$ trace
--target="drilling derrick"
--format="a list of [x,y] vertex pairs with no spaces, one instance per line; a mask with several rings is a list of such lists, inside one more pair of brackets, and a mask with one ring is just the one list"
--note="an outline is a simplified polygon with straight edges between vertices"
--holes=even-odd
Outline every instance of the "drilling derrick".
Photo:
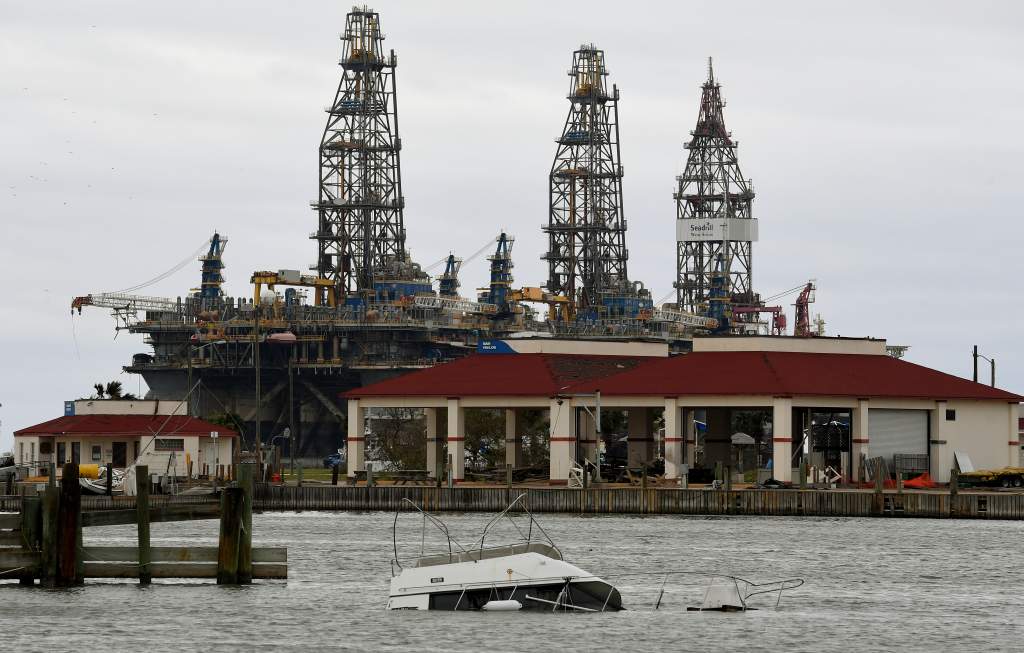
[[394,277],[393,268],[402,267],[406,257],[401,183],[395,78],[396,59],[394,51],[384,52],[378,14],[365,6],[355,8],[347,15],[340,63],[343,72],[333,104],[327,108],[328,118],[320,146],[320,179],[318,200],[312,203],[319,215],[319,230],[311,236],[318,244],[317,275],[335,281],[338,297],[353,293],[370,294],[381,275]]
[[[752,289],[752,242],[757,240],[757,220],[752,217],[751,207],[754,196],[750,181],[742,177],[736,152],[738,145],[725,126],[720,85],[715,80],[710,58],[707,81],[703,85],[697,124],[686,147],[688,154],[685,170],[677,178],[678,186],[675,196],[677,207],[677,304],[680,310],[707,314],[716,276],[723,273],[715,271],[716,263],[724,267],[725,294],[733,304],[755,305],[759,302]],[[716,294],[723,291],[716,287]]]
[[636,297],[636,292],[628,282],[625,237],[626,224],[623,215],[618,119],[618,89],[614,86],[608,88],[604,52],[591,45],[584,45],[574,52],[572,66],[568,73],[571,79],[569,95],[570,107],[550,173],[550,222],[543,228],[549,238],[549,250],[544,256],[549,266],[548,290],[553,294],[567,297],[574,304],[577,316],[589,318],[605,315],[617,298]]

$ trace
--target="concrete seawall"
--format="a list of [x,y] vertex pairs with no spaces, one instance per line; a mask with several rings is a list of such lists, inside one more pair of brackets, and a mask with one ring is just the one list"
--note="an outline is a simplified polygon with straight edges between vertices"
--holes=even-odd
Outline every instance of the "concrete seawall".
[[788,515],[846,517],[906,517],[995,519],[1024,520],[1024,493],[998,493],[962,492],[954,496],[936,492],[876,492],[832,490],[722,490],[631,488],[598,489],[498,488],[467,487],[455,488],[418,487],[280,486],[262,485],[257,488],[256,509],[265,511],[318,510],[402,510],[410,508],[402,499],[409,499],[426,510],[437,512],[495,512],[503,509],[520,494],[526,493],[530,511],[593,514]]

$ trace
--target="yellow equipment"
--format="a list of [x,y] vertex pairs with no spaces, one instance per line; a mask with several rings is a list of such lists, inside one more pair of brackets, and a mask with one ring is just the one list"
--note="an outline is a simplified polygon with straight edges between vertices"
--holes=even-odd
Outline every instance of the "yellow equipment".
[[574,304],[570,299],[562,295],[556,295],[548,292],[538,287],[525,287],[510,290],[508,296],[509,302],[546,303],[549,307],[549,317],[553,320],[558,319],[567,322],[574,318]]
[[318,306],[327,306],[332,307],[336,306],[337,298],[335,282],[329,279],[307,275],[300,275],[298,271],[290,270],[280,270],[276,272],[270,271],[260,271],[254,272],[251,278],[251,282],[254,286],[254,304],[259,305],[262,285],[266,285],[272,291],[275,285],[310,287],[314,289],[314,304]]

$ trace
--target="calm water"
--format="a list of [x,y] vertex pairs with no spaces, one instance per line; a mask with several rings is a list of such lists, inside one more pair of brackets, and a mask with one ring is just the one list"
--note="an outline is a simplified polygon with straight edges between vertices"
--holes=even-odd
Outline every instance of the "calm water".
[[[756,580],[800,576],[808,583],[784,596],[780,606],[742,614],[688,613],[678,610],[589,614],[385,612],[391,548],[391,513],[287,513],[255,516],[256,545],[289,546],[290,580],[236,588],[196,583],[158,583],[146,589],[131,583],[95,583],[70,591],[51,591],[0,584],[2,649],[23,651],[350,650],[517,651],[576,650],[678,650],[797,651],[1024,650],[1024,523],[1014,522],[871,519],[632,517],[544,515],[538,517],[569,560],[598,575],[668,568],[726,572]],[[216,521],[153,525],[154,545],[216,544]],[[87,530],[87,543],[132,545],[134,526]],[[486,515],[447,515],[449,526],[470,541],[487,519]],[[682,606],[681,597],[672,597],[675,609]]]

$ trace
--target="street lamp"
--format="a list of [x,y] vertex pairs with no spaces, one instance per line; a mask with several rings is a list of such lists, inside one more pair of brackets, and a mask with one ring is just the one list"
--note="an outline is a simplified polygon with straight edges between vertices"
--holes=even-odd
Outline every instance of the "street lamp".
[[976,344],[973,348],[973,378],[974,382],[978,383],[978,359],[980,358],[990,362],[990,367],[991,379],[990,383],[992,387],[995,387],[995,360],[982,355],[978,351],[978,347]]

